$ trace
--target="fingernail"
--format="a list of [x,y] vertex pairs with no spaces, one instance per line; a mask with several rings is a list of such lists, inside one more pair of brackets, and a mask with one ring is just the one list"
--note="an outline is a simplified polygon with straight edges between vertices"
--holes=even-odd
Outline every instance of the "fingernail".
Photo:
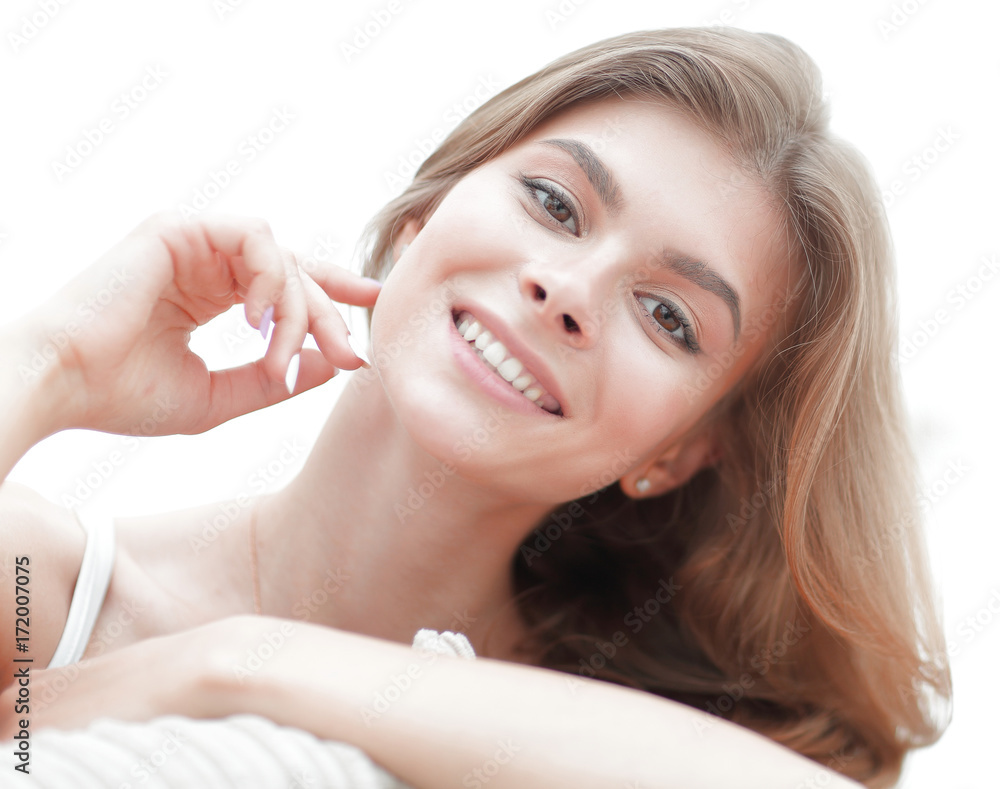
[[292,394],[294,390],[300,366],[300,356],[297,352],[291,359],[289,363],[285,378],[286,387],[289,393]]
[[379,280],[371,277],[363,277],[363,279],[371,283],[373,283],[381,287],[383,283]]
[[269,305],[265,310],[262,316],[260,324],[260,332],[262,337],[266,340],[271,327],[274,311],[273,305]]
[[364,349],[357,340],[352,337],[349,333],[347,339],[352,350],[358,358],[362,360],[364,368],[370,368],[370,362]]

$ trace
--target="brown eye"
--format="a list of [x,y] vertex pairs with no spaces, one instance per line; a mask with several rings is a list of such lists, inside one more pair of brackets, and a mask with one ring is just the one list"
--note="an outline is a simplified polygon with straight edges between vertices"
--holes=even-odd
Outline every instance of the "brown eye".
[[570,200],[554,185],[531,179],[522,176],[522,182],[526,187],[533,200],[554,220],[575,235],[579,234],[576,217]]
[[653,316],[662,327],[669,332],[674,332],[683,326],[674,313],[665,304],[658,304],[652,313]]
[[554,196],[546,193],[542,190],[536,190],[546,196],[541,200],[544,208],[559,222],[564,222],[572,217],[572,214],[568,207],[560,200]]
[[677,307],[669,302],[665,302],[655,298],[643,295],[638,297],[638,301],[642,304],[655,330],[670,337],[674,341],[680,344],[692,353],[697,353],[700,349],[697,341],[688,321],[682,311]]

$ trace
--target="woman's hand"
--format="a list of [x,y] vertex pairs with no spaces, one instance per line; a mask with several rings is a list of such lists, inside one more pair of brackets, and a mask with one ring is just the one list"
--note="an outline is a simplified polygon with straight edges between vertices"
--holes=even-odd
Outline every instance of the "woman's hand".
[[[286,374],[298,393],[327,381],[339,369],[355,369],[363,363],[347,343],[348,330],[331,299],[361,306],[373,306],[380,289],[379,283],[335,267],[309,275],[300,269],[293,253],[278,247],[267,224],[261,220],[221,216],[201,216],[188,222],[172,214],[156,214],[140,224],[122,241],[73,280],[31,317],[32,338],[58,338],[59,428],[78,427],[110,432],[155,435],[200,433],[230,419],[288,398]],[[246,320],[265,334],[273,318],[274,330],[264,358],[241,367],[213,372],[188,347],[191,331],[238,303],[245,303]],[[320,350],[301,349],[307,331],[313,334]]]
[[105,717],[133,721],[146,721],[163,714],[180,714],[192,717],[216,717],[233,711],[219,707],[212,694],[219,677],[230,673],[220,667],[234,662],[237,644],[257,642],[252,639],[264,626],[277,627],[270,618],[230,617],[172,634],[150,638],[65,667],[30,670],[28,681],[28,714],[14,714],[20,688],[16,681],[0,694],[0,741],[9,740],[17,731],[19,719],[28,718],[32,732],[48,727],[63,729],[85,728],[94,718]]

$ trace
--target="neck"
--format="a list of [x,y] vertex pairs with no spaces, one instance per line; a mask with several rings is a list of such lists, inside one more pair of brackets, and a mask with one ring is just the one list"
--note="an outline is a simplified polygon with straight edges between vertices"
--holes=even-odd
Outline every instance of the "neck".
[[512,600],[511,561],[523,539],[551,507],[519,503],[463,478],[452,463],[433,457],[414,443],[397,418],[373,371],[361,370],[349,381],[298,477],[285,488],[259,501],[257,526],[263,613],[291,617],[409,644],[420,627],[464,632],[479,655],[516,660],[509,647],[522,626]]

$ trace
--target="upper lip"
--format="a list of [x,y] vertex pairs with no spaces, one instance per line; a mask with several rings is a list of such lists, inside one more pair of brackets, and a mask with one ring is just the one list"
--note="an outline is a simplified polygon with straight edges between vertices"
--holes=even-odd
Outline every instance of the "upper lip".
[[557,401],[563,416],[566,416],[567,409],[562,391],[552,371],[543,358],[518,337],[516,333],[494,312],[480,303],[454,304],[455,313],[465,310],[469,312],[498,340],[507,348],[508,352],[524,364],[525,370],[535,378]]

